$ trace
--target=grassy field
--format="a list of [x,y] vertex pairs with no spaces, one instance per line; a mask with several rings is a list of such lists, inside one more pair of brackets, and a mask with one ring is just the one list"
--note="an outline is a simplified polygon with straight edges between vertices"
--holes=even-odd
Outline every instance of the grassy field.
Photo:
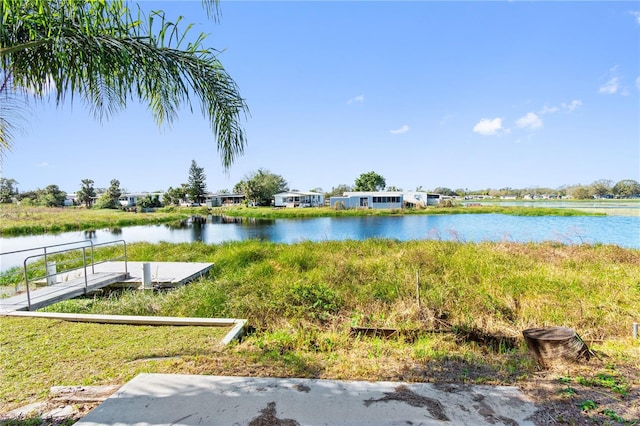
[[194,214],[207,214],[207,208],[183,208],[177,209],[167,208],[151,213],[138,213],[119,210],[101,209],[88,209],[80,207],[51,208],[41,207],[23,207],[12,204],[0,204],[0,236],[9,236],[37,234],[82,230],[93,230],[107,228],[120,228],[126,226],[173,222],[183,220]]
[[[129,260],[215,262],[212,275],[177,290],[151,293],[135,291],[105,293],[99,297],[77,299],[52,306],[47,310],[65,312],[247,318],[253,333],[223,350],[215,344],[220,335],[208,328],[161,328],[70,324],[50,320],[0,319],[0,348],[3,364],[0,376],[0,412],[46,397],[50,385],[122,384],[139,372],[152,372],[345,379],[502,384],[517,385],[542,405],[549,424],[609,424],[618,420],[635,425],[640,417],[640,342],[631,340],[631,323],[640,321],[640,250],[601,245],[536,244],[369,240],[334,242],[303,242],[291,245],[251,241],[213,245],[199,244],[131,244],[128,249]],[[589,362],[565,365],[559,369],[541,370],[535,363],[522,339],[522,329],[556,324],[574,328],[596,354]],[[387,338],[354,332],[360,328],[391,328],[398,332]]]

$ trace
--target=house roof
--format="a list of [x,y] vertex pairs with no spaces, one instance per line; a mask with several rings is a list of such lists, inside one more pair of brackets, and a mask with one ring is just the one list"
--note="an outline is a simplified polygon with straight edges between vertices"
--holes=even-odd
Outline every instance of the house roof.
[[279,196],[296,195],[300,195],[311,196],[315,195],[322,196],[323,194],[315,192],[309,191],[311,192],[293,191],[289,191],[287,192],[283,192],[275,194],[273,195],[275,196]]
[[348,196],[346,197],[353,196],[400,196],[404,195],[404,193],[400,191],[354,191],[350,192],[344,192],[344,196]]

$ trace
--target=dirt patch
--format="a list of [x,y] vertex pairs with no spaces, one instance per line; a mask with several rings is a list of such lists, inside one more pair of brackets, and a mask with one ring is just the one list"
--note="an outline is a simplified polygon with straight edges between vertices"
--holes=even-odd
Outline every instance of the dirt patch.
[[261,410],[261,415],[253,419],[249,422],[249,426],[300,426],[300,423],[292,419],[278,419],[276,416],[276,406],[275,402],[269,402],[266,408]]
[[423,396],[415,393],[405,386],[402,385],[395,388],[395,392],[386,392],[384,397],[377,399],[369,399],[364,401],[365,406],[369,407],[372,403],[380,402],[397,401],[406,403],[414,407],[425,407],[433,418],[443,421],[448,421],[450,420],[446,415],[443,407],[439,400]]
[[[520,385],[521,390],[540,408],[531,420],[540,425],[614,425],[618,424],[633,425],[640,425],[640,377],[637,369],[622,367],[616,368],[615,372],[603,373],[607,368],[596,368],[592,365],[566,365],[561,367],[557,366],[540,372],[532,379]],[[594,364],[593,360],[588,364]]]

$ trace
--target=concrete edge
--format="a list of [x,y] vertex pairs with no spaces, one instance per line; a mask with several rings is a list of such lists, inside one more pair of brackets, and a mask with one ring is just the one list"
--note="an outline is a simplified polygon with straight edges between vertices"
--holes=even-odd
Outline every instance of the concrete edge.
[[244,334],[247,320],[243,319],[237,319],[233,321],[235,321],[235,325],[232,329],[222,340],[223,345],[228,345],[232,341],[236,339],[239,340]]
[[221,318],[166,317],[139,316],[85,314],[55,313],[30,311],[20,311],[0,312],[0,316],[11,317],[26,317],[63,320],[73,322],[80,322],[110,324],[135,325],[170,326],[197,326],[220,327],[232,326],[231,331],[222,339],[222,343],[226,346],[234,339],[238,339],[243,335],[247,320],[245,319]]

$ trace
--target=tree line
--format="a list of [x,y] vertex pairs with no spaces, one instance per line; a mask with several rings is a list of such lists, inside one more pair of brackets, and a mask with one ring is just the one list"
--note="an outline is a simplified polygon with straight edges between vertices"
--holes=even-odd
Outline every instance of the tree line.
[[[536,187],[468,190],[437,187],[431,190],[426,190],[420,185],[415,190],[457,197],[471,197],[478,196],[528,198],[569,198],[580,199],[607,198],[627,198],[640,197],[640,182],[628,178],[615,183],[611,180],[601,179],[587,185],[567,185],[556,189]],[[158,192],[138,199],[136,205],[143,208],[159,207],[163,205],[204,204],[208,195],[205,169],[192,160],[188,173],[187,182],[175,187],[170,187],[163,193],[161,202]],[[233,186],[233,193],[244,195],[246,203],[257,206],[269,206],[277,193],[300,190],[290,188],[286,178],[262,168],[247,175]],[[56,185],[50,185],[45,188],[20,193],[17,189],[17,183],[14,179],[0,178],[0,203],[18,202],[26,204],[53,207],[65,205],[67,194]],[[125,193],[117,179],[112,179],[108,188],[95,188],[93,179],[82,179],[75,198],[77,203],[88,208],[121,208],[119,198]],[[325,198],[340,196],[345,192],[356,191],[404,191],[400,188],[386,184],[386,179],[378,173],[373,171],[363,173],[356,178],[353,185],[343,184],[332,187],[330,191],[325,191],[321,188],[314,188],[309,191],[324,194]],[[217,190],[217,194],[230,194],[228,189]]]

